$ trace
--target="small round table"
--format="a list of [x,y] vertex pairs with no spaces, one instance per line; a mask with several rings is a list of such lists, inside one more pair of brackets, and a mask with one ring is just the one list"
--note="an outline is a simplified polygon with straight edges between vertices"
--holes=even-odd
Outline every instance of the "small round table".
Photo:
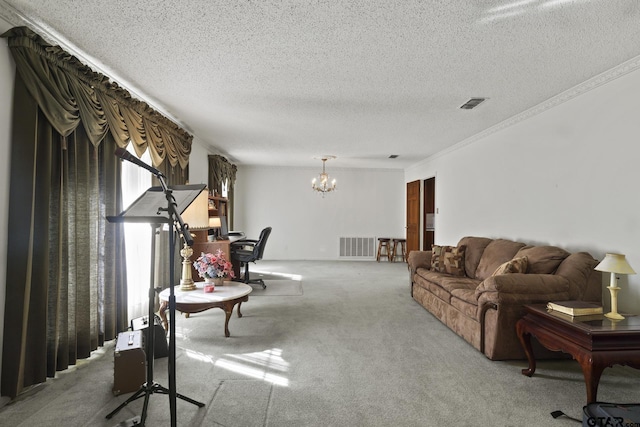
[[[238,317],[242,317],[240,309],[242,302],[248,301],[248,294],[252,291],[252,287],[243,283],[227,281],[223,286],[216,286],[214,292],[209,293],[205,293],[203,289],[205,282],[195,282],[196,289],[191,291],[181,291],[178,285],[174,288],[174,292],[176,304],[176,310],[184,313],[187,318],[190,313],[196,313],[217,307],[222,309],[226,313],[225,326],[225,336],[230,337],[228,325],[234,306],[238,303]],[[160,304],[159,313],[165,330],[168,331],[168,322],[165,311],[168,307],[168,302],[170,295],[170,289],[168,288],[159,293]]]

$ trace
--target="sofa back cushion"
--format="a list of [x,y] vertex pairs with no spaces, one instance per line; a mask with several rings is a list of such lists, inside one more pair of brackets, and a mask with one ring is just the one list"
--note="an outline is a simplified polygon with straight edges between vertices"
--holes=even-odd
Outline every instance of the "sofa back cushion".
[[570,255],[563,260],[557,269],[555,274],[566,278],[569,282],[570,298],[588,301],[601,302],[602,298],[602,277],[600,272],[593,269],[599,263],[589,253],[583,252],[578,252]]
[[479,263],[483,253],[488,244],[492,242],[492,239],[488,238],[468,236],[463,238],[458,242],[458,247],[465,246],[465,255],[464,257],[465,273],[467,277],[474,278]]
[[515,257],[527,257],[528,261],[528,268],[527,273],[534,274],[554,274],[561,262],[570,255],[570,253],[560,248],[552,246],[525,246],[518,251]]
[[526,244],[503,239],[495,239],[488,244],[483,252],[481,259],[475,272],[475,279],[483,280],[491,276],[494,271],[502,264],[511,260],[521,248]]

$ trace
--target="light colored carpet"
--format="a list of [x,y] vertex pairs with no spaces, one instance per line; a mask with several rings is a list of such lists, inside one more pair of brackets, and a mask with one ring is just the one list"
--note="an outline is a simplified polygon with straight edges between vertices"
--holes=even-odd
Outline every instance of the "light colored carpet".
[[250,298],[256,296],[299,296],[303,295],[303,290],[302,281],[296,280],[288,280],[268,279],[264,281],[267,288],[263,289],[260,285],[253,285],[254,288],[250,295]]
[[[398,263],[354,262],[260,262],[273,272],[299,274],[305,286],[302,296],[251,298],[242,306],[243,318],[233,315],[229,325],[231,337],[225,338],[222,332],[223,310],[209,310],[187,318],[177,316],[177,392],[205,403],[203,409],[178,399],[177,414],[179,426],[271,427],[330,426],[576,426],[574,420],[552,419],[549,413],[557,409],[580,419],[586,395],[581,369],[574,360],[539,361],[536,373],[531,379],[520,374],[525,361],[493,362],[466,343],[410,298],[406,265]],[[91,361],[82,363],[74,371],[63,373],[0,409],[0,426],[114,426],[141,413],[143,398],[130,404],[108,421],[104,417],[130,395],[112,397],[113,349],[112,342]],[[600,401],[640,402],[640,371],[618,366],[604,370],[598,393]],[[157,394],[150,396],[147,426],[169,426],[168,397]],[[155,380],[167,387],[167,358],[155,360]]]

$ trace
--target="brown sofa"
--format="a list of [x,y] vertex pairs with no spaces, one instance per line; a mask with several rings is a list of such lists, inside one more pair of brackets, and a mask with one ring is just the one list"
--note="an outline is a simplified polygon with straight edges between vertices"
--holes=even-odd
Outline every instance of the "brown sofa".
[[[526,357],[517,337],[515,327],[517,320],[523,316],[525,304],[570,300],[581,300],[602,303],[601,273],[593,269],[599,262],[586,252],[570,253],[560,248],[551,246],[532,246],[509,240],[478,237],[463,237],[455,247],[434,245],[432,251],[412,251],[408,257],[412,298],[456,333],[492,360],[522,359]],[[540,347],[534,350],[543,352],[542,357],[552,355]]]

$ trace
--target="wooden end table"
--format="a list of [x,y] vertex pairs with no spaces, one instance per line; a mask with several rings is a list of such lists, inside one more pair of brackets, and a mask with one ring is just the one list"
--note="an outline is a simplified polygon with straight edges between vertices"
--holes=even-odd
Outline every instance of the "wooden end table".
[[[252,287],[243,283],[227,281],[221,286],[216,286],[214,292],[209,293],[205,293],[203,287],[205,282],[195,282],[196,289],[189,291],[181,291],[178,285],[174,288],[174,292],[176,304],[176,311],[183,312],[187,318],[190,313],[198,313],[213,308],[221,308],[226,314],[224,329],[226,338],[230,336],[228,325],[234,306],[238,305],[237,313],[239,318],[243,317],[240,309],[242,302],[248,301],[248,294],[252,291]],[[159,313],[165,330],[168,331],[168,322],[165,311],[168,307],[168,302],[170,294],[170,289],[168,288],[159,293],[160,304]]]
[[545,309],[547,304],[525,305],[526,315],[516,323],[517,334],[528,358],[529,367],[522,370],[522,374],[530,377],[535,373],[536,363],[531,344],[531,336],[535,336],[544,347],[553,351],[561,351],[569,354],[580,364],[584,376],[587,394],[587,403],[596,402],[598,385],[603,370],[616,364],[630,366],[640,370],[640,317],[631,315],[620,321],[613,321],[603,316],[573,317]]

